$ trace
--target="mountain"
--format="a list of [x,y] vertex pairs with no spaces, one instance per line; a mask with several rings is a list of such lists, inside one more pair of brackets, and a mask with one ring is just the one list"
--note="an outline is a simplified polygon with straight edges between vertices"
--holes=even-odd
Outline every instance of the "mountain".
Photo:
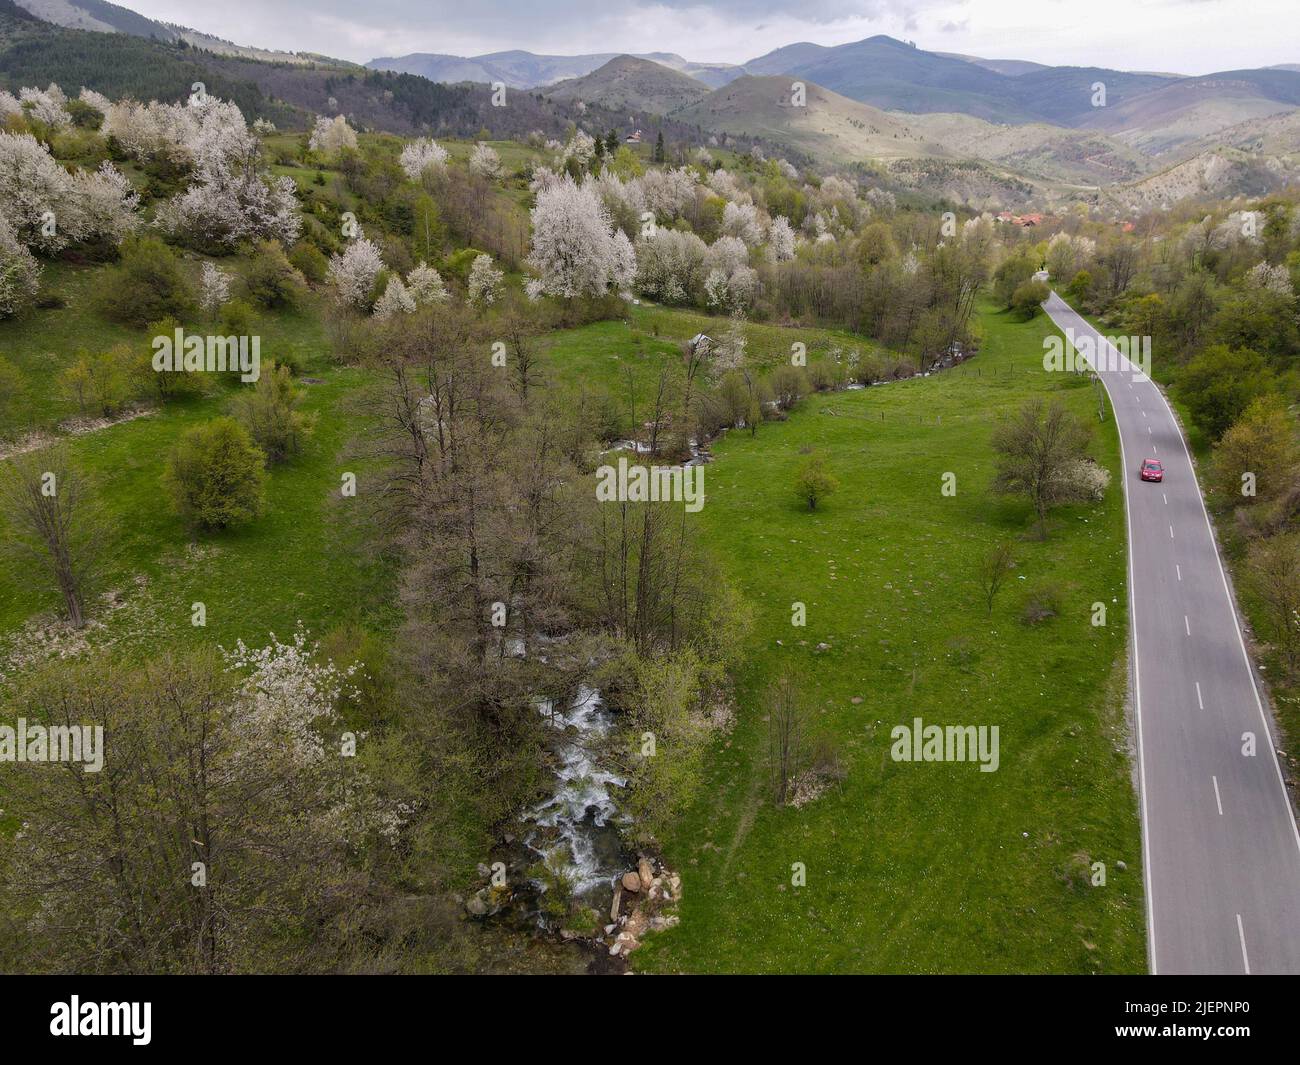
[[745,64],[746,70],[811,80],[841,94],[881,108],[916,113],[963,113],[996,122],[1015,123],[1042,121],[1070,126],[1091,113],[1092,85],[1101,80],[1106,86],[1108,103],[1114,104],[1141,92],[1167,84],[1167,77],[1096,68],[1052,67],[1013,61],[986,61],[929,52],[887,36],[879,35],[864,40],[834,47],[800,44],[782,48]]
[[1231,71],[1173,81],[1119,103],[1096,109],[1077,124],[1083,127],[1105,131],[1149,154],[1160,155],[1250,120],[1284,113],[1300,106],[1300,72],[1276,69]]
[[1003,75],[1013,77],[1038,70],[1045,69],[1045,64],[1021,60],[996,60],[956,53],[936,52],[934,54],[971,63]]
[[907,116],[892,115],[809,82],[805,87],[806,106],[791,106],[790,79],[776,76],[743,75],[692,104],[673,113],[673,117],[709,130],[734,134],[748,133],[790,147],[818,158],[845,163],[857,161],[951,154],[938,143],[928,141],[908,127]]
[[[45,22],[65,28],[107,33],[118,33],[166,42],[184,41],[191,46],[218,54],[257,59],[270,62],[311,63],[326,58],[305,53],[292,53],[239,45],[215,36],[185,27],[150,19],[124,7],[99,0],[15,0],[19,7]],[[326,60],[339,65],[351,65],[335,60]]]
[[596,103],[615,110],[629,110],[665,114],[696,102],[710,93],[705,84],[686,74],[652,61],[623,54],[613,59],[590,74],[556,83],[545,92],[550,98]]
[[[365,65],[370,69],[395,71],[419,75],[438,82],[501,82],[512,88],[537,88],[588,75],[618,57],[621,53],[603,53],[568,56],[540,55],[520,50],[513,50],[469,57],[424,53],[415,53],[398,57],[383,57],[371,60]],[[693,63],[674,53],[650,53],[633,56],[691,76],[709,86],[717,87],[744,72],[740,69],[723,64]]]
[[176,40],[176,33],[163,24],[121,6],[99,0],[17,0],[18,5],[42,20],[62,27],[103,32],[115,32],[144,37],[153,37],[163,41]]
[[960,112],[995,121],[1030,121],[1039,116],[1019,101],[1009,87],[1018,81],[977,65],[927,52],[887,36],[880,35],[834,48],[802,43],[782,48],[744,64],[747,72],[787,76],[812,82],[847,97],[884,109],[911,112]]

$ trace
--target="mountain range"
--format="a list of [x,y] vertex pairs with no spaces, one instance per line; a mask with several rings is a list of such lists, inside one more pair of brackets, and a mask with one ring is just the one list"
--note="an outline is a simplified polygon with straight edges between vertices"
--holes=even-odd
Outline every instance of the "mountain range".
[[[767,145],[791,157],[874,171],[895,182],[981,206],[1028,199],[1112,201],[1122,208],[1160,205],[1191,196],[1265,192],[1300,175],[1300,63],[1195,76],[1049,64],[934,52],[883,35],[836,46],[797,42],[738,65],[693,62],[675,53],[542,55],[516,49],[467,57],[421,53],[372,60],[364,66],[305,52],[272,51],[147,18],[106,0],[0,0],[0,73],[9,87],[57,80],[119,94],[164,98],[196,79],[250,111],[296,127],[336,109],[362,127],[467,137],[481,128],[508,138],[536,129],[556,134],[575,120],[592,129],[662,129],[669,139]],[[487,108],[483,85],[496,82],[521,90],[511,108]],[[793,82],[804,84],[805,107],[792,103]],[[110,49],[94,44],[108,33],[125,38]]]

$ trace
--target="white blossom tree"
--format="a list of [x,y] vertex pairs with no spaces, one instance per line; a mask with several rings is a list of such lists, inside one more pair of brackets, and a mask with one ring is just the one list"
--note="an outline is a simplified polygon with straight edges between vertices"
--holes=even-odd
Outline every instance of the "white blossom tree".
[[407,290],[418,305],[443,303],[450,297],[439,272],[422,261],[408,273],[406,280]]
[[357,148],[357,137],[355,131],[349,126],[344,115],[340,114],[331,119],[323,116],[318,117],[309,140],[309,149],[327,155],[335,153],[345,148]]
[[230,275],[211,262],[204,262],[201,272],[200,304],[204,312],[210,315],[215,315],[229,298],[230,284]]
[[794,230],[788,219],[783,216],[777,216],[773,220],[768,233],[768,248],[773,259],[779,262],[794,259],[796,243]]
[[549,294],[567,299],[604,294],[611,287],[629,284],[635,273],[635,254],[625,233],[615,229],[593,183],[578,185],[569,177],[539,194],[532,212],[533,248],[528,260]]
[[376,319],[385,320],[397,314],[413,314],[417,305],[415,299],[399,276],[393,275],[389,279],[385,290],[375,305],[373,314]]
[[101,237],[118,240],[135,224],[134,211],[139,201],[126,179],[107,161],[96,171],[70,174],[33,135],[0,133],[0,213],[6,220],[14,237],[28,248],[47,253],[57,252],[70,244]]
[[763,241],[763,227],[756,205],[728,202],[724,209],[721,225],[721,233],[740,239],[747,247],[755,247]]
[[489,254],[479,254],[472,264],[467,283],[467,301],[472,307],[485,308],[495,303],[501,294],[504,273],[494,266],[492,258]]
[[336,296],[342,303],[362,310],[368,306],[377,276],[385,267],[378,247],[363,235],[348,244],[344,251],[331,257],[327,276],[334,287]]
[[478,141],[469,158],[468,165],[471,172],[489,180],[496,180],[502,175],[502,165],[498,153],[489,145]]
[[427,172],[439,172],[444,169],[449,155],[434,139],[420,138],[406,144],[399,158],[400,165],[411,180],[418,181]]
[[7,318],[19,312],[29,305],[38,292],[41,267],[26,246],[16,238],[8,222],[0,214],[0,317]]

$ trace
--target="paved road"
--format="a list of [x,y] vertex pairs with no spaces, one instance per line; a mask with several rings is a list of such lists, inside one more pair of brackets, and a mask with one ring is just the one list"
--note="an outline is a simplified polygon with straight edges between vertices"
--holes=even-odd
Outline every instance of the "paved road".
[[[1131,681],[1136,703],[1150,964],[1155,973],[1300,973],[1300,834],[1283,783],[1270,731],[1186,444],[1168,405],[1154,383],[1138,373],[1054,292],[1044,307],[1060,329],[1091,337],[1109,357],[1101,371],[1120,429],[1128,526],[1133,655]],[[1145,457],[1159,458],[1166,470],[1164,483],[1142,483],[1136,470]],[[1243,732],[1256,735],[1258,755],[1242,756]]]

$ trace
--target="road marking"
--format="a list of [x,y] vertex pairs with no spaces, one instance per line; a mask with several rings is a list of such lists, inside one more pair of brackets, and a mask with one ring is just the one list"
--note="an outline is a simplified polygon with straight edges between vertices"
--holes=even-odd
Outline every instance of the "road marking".
[[1153,432],[1152,427],[1148,426],[1148,432],[1150,436]]
[[1171,525],[1169,526],[1169,530],[1170,538],[1173,539],[1174,537],[1174,533],[1173,526]]
[[[1256,680],[1255,671],[1247,651],[1236,608],[1236,603],[1227,580],[1217,539],[1213,529],[1203,495],[1196,484],[1196,498],[1201,508],[1206,531],[1214,551],[1226,600],[1229,606],[1246,674],[1250,680],[1260,719],[1266,736],[1272,739],[1272,732]],[[1279,758],[1270,758],[1274,768],[1284,811],[1292,829],[1293,840],[1300,852],[1300,826],[1297,822],[1283,776]],[[1190,469],[1194,470],[1190,450],[1183,434],[1180,430],[1177,435]],[[1157,396],[1164,405],[1171,421],[1177,429],[1178,424],[1173,411],[1163,393],[1156,389]],[[1244,955],[1244,936],[1242,942]]]
[[1189,620],[1187,615],[1184,616],[1186,635],[1190,637],[1190,627]]
[[1223,811],[1219,788],[1217,782],[1217,776],[1212,776],[1212,780],[1214,788],[1217,809],[1220,816],[1223,816]]
[[1204,710],[1204,706],[1202,698],[1201,688],[1198,680],[1195,684],[1198,703],[1198,707],[1202,710]]
[[1244,932],[1241,915],[1237,913],[1236,918],[1243,961],[1246,975],[1250,975],[1251,971],[1244,936]]
[[1165,505],[1168,505],[1167,493],[1162,493],[1163,500]]
[[[1137,609],[1134,581],[1134,567],[1132,511],[1127,477],[1121,481],[1124,501],[1126,536],[1127,586],[1129,605],[1130,632],[1133,648],[1132,662],[1137,742],[1141,826],[1140,839],[1143,857],[1144,900],[1146,913],[1148,962],[1152,975],[1158,975],[1157,940],[1152,883],[1154,872],[1150,856],[1150,842],[1148,802],[1148,790],[1145,777],[1145,751],[1144,747]],[[1116,428],[1120,444],[1122,468],[1128,469],[1128,462],[1123,433]],[[1108,396],[1110,392],[1106,376],[1100,375]],[[1134,388],[1130,380],[1129,389]],[[1080,317],[1080,323],[1086,325]]]
[[1176,572],[1178,581],[1182,580],[1181,574],[1181,570],[1180,565],[1176,564]]
[[1143,408],[1142,411],[1144,418],[1148,417],[1148,413]]
[[1158,446],[1157,446],[1153,444],[1152,446],[1153,454],[1158,454]]

